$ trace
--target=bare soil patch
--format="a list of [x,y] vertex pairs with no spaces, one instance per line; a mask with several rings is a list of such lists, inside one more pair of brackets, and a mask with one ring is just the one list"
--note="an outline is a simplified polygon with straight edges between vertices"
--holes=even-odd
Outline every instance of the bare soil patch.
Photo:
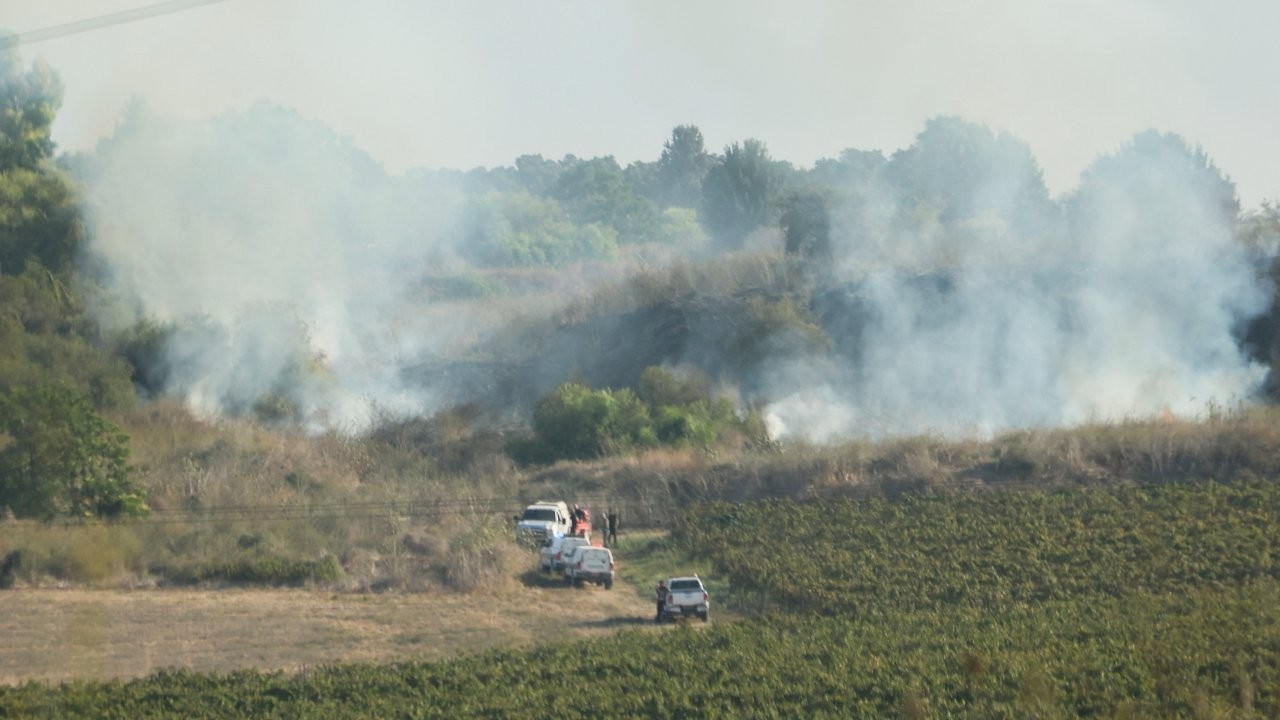
[[18,589],[0,593],[0,683],[141,677],[167,667],[219,672],[244,668],[296,670],[309,666],[346,662],[388,662],[413,659],[438,659],[501,646],[516,646],[602,635],[652,619],[652,606],[631,586],[621,582],[610,592],[597,587],[571,588],[533,583],[491,593],[356,594],[301,590],[152,590]]

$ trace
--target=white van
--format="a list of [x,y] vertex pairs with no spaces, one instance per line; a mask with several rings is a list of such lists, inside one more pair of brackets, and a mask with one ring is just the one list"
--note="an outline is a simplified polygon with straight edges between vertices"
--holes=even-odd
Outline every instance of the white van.
[[590,546],[584,546],[578,548],[566,562],[565,569],[565,584],[580,586],[585,582],[590,582],[603,585],[606,590],[611,589],[615,578],[615,564],[611,550],[602,547]]
[[569,556],[579,547],[588,545],[588,541],[584,538],[569,536],[555,536],[543,544],[540,550],[540,559],[541,569],[547,573],[563,570],[565,566],[565,559]]

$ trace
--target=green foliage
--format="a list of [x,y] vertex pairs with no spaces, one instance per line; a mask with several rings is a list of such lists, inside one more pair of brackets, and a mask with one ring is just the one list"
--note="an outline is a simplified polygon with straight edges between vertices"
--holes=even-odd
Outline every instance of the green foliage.
[[648,200],[632,191],[624,179],[622,170],[611,156],[575,162],[563,170],[550,194],[566,209],[574,222],[582,226],[595,225],[615,229],[620,243],[634,243],[649,240],[658,221],[658,213]]
[[[1222,228],[1232,227],[1240,211],[1234,183],[1221,172],[1202,149],[1190,145],[1181,137],[1149,130],[1136,135],[1116,153],[1098,158],[1082,175],[1080,185],[1067,201],[1066,210],[1073,234],[1079,238],[1113,242],[1118,235],[1156,250],[1164,250],[1169,237],[1179,237],[1189,225],[1198,229],[1214,224]],[[1126,222],[1116,227],[1116,208],[1125,212]]]
[[577,382],[566,383],[538,402],[533,419],[534,437],[515,441],[507,448],[514,458],[523,463],[545,463],[560,459],[586,459],[660,445],[709,449],[716,445],[724,433],[731,431],[749,440],[764,440],[764,431],[755,417],[739,418],[733,403],[727,398],[711,398],[705,379],[695,375],[682,378],[662,368],[650,367],[642,373],[637,393],[627,389],[593,390]]
[[127,364],[98,344],[96,332],[85,313],[81,299],[68,288],[62,278],[33,262],[22,275],[0,275],[0,390],[43,383],[55,384],[73,388],[90,396],[98,408],[127,408],[135,401]]
[[0,272],[11,275],[22,273],[29,261],[35,261],[59,273],[70,269],[83,242],[83,230],[76,196],[68,178],[56,169],[43,165],[37,168],[0,166]]
[[507,289],[500,279],[487,276],[474,271],[468,271],[458,274],[427,279],[426,283],[435,297],[444,300],[464,301],[471,300],[479,300],[506,295]]
[[51,126],[61,99],[61,85],[55,74],[41,61],[24,71],[14,49],[0,49],[0,273],[15,275],[23,272],[28,262],[34,260],[58,273],[68,269],[82,242],[83,234],[76,197],[69,180],[49,162],[53,149]]
[[691,373],[683,377],[659,367],[650,367],[645,370],[640,379],[638,394],[648,407],[653,421],[654,433],[661,444],[678,447],[712,448],[725,430],[731,428],[743,431],[746,427],[738,417],[733,403],[726,398],[712,398],[705,378]]
[[661,207],[694,207],[700,203],[703,181],[715,158],[707,152],[701,131],[695,125],[682,125],[674,128],[670,138],[664,144],[664,148],[655,168],[656,199]]
[[793,193],[785,201],[780,223],[783,230],[784,248],[787,255],[805,260],[816,268],[829,268],[832,258],[831,225],[828,199],[823,193],[811,190]]
[[908,495],[899,500],[836,500],[806,503],[774,501],[735,506],[716,504],[697,508],[682,519],[679,536],[686,545],[706,549],[735,588],[767,596],[780,606],[839,614],[866,612],[870,609],[960,607],[992,611],[1047,602],[1125,596],[1136,590],[1177,594],[1201,587],[1236,586],[1254,580],[1280,581],[1280,482],[1252,481],[1222,485],[1211,483],[1170,484],[1148,487],[1097,488],[1059,492],[1028,491],[925,497]]
[[656,442],[647,408],[630,390],[593,390],[582,384],[571,382],[562,385],[538,402],[533,415],[533,440],[511,448],[519,461],[526,462],[545,462],[556,459],[586,459],[633,448],[652,445]]
[[9,441],[0,451],[0,506],[7,507],[19,517],[51,518],[60,515],[83,517],[109,517],[146,514],[147,510],[144,494],[131,482],[127,465],[129,439],[97,413],[86,396],[58,386],[40,385],[12,389],[0,396],[0,430],[9,436]]
[[[195,583],[218,582],[251,585],[283,585],[296,586],[308,583],[329,583],[337,581],[341,576],[341,568],[336,557],[329,555],[313,561],[286,557],[268,552],[257,552],[230,559],[215,561],[191,567],[176,569],[168,574],[168,579],[182,583]],[[242,542],[251,549],[255,542]]]
[[162,323],[144,319],[117,334],[113,339],[114,352],[128,363],[132,370],[131,379],[135,388],[148,397],[158,396],[163,392],[171,374],[171,369],[166,359],[166,346],[178,331],[178,326],[171,322]]
[[771,224],[776,216],[778,198],[782,182],[764,143],[753,138],[741,143],[734,143],[727,147],[721,160],[709,169],[702,184],[701,217],[710,234],[723,245],[730,247],[740,246],[746,236],[759,227]]
[[613,259],[617,253],[617,232],[611,227],[591,223],[580,226],[574,225],[562,207],[554,200],[517,192],[513,193],[491,193],[474,201],[469,211],[467,252],[475,262],[487,266],[553,266],[581,260]]
[[937,207],[939,220],[945,225],[972,219],[996,218],[1013,230],[1025,233],[1040,232],[1055,213],[1037,161],[1025,142],[1008,133],[994,133],[987,128],[955,117],[932,117],[911,146],[894,154],[883,171],[909,213],[920,207]]
[[669,207],[659,216],[655,230],[651,237],[652,240],[680,248],[694,250],[707,246],[708,237],[699,222],[696,210],[682,207]]
[[813,168],[807,175],[806,180],[808,184],[835,192],[839,195],[846,196],[862,191],[875,182],[887,163],[881,151],[868,151],[853,149],[844,149],[838,158],[823,158],[816,161]]
[[62,86],[58,77],[46,63],[38,61],[27,70],[23,69],[16,48],[0,48],[0,169],[19,168],[33,169],[52,155],[54,146],[51,137],[51,128],[62,99]]
[[752,297],[745,305],[742,319],[737,324],[727,344],[727,359],[743,372],[755,369],[769,359],[820,353],[830,346],[830,337],[814,320],[808,310],[788,296],[774,300]]
[[1251,357],[1267,364],[1270,369],[1264,390],[1273,401],[1280,397],[1280,207],[1271,203],[1264,202],[1259,210],[1250,213],[1242,218],[1236,232],[1239,241],[1255,256],[1257,265],[1265,268],[1264,272],[1271,285],[1271,299],[1266,311],[1249,322],[1242,344]]

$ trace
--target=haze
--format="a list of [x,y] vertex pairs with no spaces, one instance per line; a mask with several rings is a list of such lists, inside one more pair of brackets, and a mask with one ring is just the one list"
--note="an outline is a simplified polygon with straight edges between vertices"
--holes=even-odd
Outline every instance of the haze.
[[[130,96],[138,96],[163,114],[201,118],[268,100],[325,123],[396,172],[419,166],[464,168],[508,164],[520,153],[614,155],[620,163],[655,158],[671,126],[696,122],[714,150],[747,136],[765,139],[774,155],[802,165],[851,147],[891,151],[908,146],[926,118],[949,113],[1013,133],[1030,143],[1053,193],[1069,192],[1088,163],[1144,128],[1177,133],[1200,145],[1235,181],[1245,208],[1280,195],[1274,167],[1280,166],[1280,146],[1272,140],[1273,119],[1280,114],[1280,56],[1271,33],[1280,23],[1280,4],[1259,1],[1214,3],[1126,0],[1034,3],[988,0],[959,4],[907,2],[662,2],[428,3],[380,1],[357,6],[332,0],[233,0],[174,14],[22,47],[25,59],[45,58],[66,82],[66,96],[53,133],[62,150],[87,150],[111,131]],[[0,24],[17,33],[141,6],[141,0],[2,0]]]

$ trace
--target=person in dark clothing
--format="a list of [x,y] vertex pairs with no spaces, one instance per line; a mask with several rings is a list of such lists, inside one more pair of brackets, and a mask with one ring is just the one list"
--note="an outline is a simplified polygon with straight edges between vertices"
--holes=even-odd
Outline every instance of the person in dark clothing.
[[659,581],[656,592],[656,609],[655,623],[662,623],[665,606],[669,593],[669,589],[664,581]]
[[611,546],[617,543],[617,532],[619,517],[618,511],[610,510],[606,517],[606,534],[605,538],[606,544]]

